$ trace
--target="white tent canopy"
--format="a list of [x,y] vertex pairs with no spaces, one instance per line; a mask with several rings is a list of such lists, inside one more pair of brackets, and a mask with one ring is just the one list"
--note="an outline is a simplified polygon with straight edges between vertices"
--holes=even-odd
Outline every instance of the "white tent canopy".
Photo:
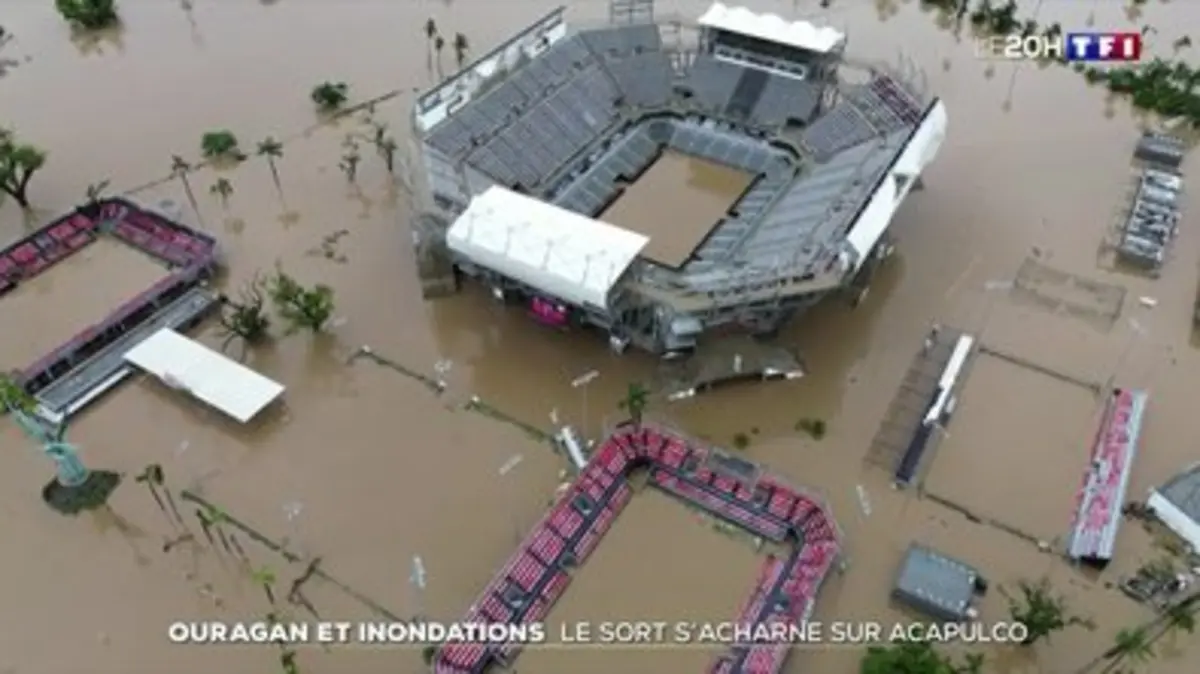
[[447,245],[453,251],[480,266],[516,280],[572,304],[606,309],[609,292],[650,240],[646,236],[586,217],[498,186],[492,186],[476,197],[447,231]]
[[125,354],[126,361],[155,376],[169,387],[184,391],[244,424],[283,393],[284,386],[169,328],[164,328],[138,344]]
[[817,26],[805,21],[789,21],[777,15],[768,13],[757,13],[745,7],[732,7],[716,2],[698,20],[698,24],[703,27],[725,31],[812,52],[828,53],[845,40],[845,34],[833,28]]

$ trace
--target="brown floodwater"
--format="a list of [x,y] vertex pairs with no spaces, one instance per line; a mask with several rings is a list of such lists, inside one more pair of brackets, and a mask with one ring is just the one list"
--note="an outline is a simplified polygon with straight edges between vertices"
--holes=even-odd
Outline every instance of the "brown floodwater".
[[[319,125],[307,92],[322,80],[345,80],[357,101],[396,92],[374,114],[403,135],[413,91],[429,85],[437,68],[421,30],[427,16],[483,50],[552,7],[551,1],[355,2],[288,0],[268,4],[206,0],[179,3],[124,0],[122,32],[85,43],[73,38],[48,3],[10,3],[2,22],[14,37],[0,50],[3,121],[50,155],[30,187],[39,222],[78,205],[88,185],[107,179],[137,200],[182,204],[184,221],[218,236],[226,253],[230,290],[279,263],[304,282],[327,282],[337,291],[338,317],[331,335],[281,334],[274,345],[246,354],[247,363],[287,386],[286,407],[243,429],[150,381],[136,379],[80,416],[69,433],[91,466],[128,472],[108,512],[68,519],[49,512],[37,497],[52,468],[7,422],[2,424],[5,553],[0,602],[54,620],[12,620],[0,636],[0,673],[47,674],[69,671],[160,672],[262,671],[278,664],[272,647],[172,646],[165,628],[175,620],[262,619],[272,608],[244,571],[207,545],[161,549],[178,532],[132,476],[148,463],[161,463],[175,488],[195,488],[237,518],[306,555],[319,555],[327,573],[396,616],[459,617],[513,547],[515,531],[533,525],[559,483],[563,461],[524,432],[459,408],[472,394],[533,425],[548,426],[551,413],[598,434],[628,382],[653,378],[656,364],[641,355],[614,356],[593,336],[545,330],[475,289],[432,305],[421,300],[406,225],[411,208],[364,141],[357,185],[350,185],[336,167],[364,126],[358,119]],[[899,249],[856,310],[831,300],[788,329],[780,340],[804,354],[809,376],[794,382],[731,388],[675,404],[657,403],[654,412],[722,445],[741,432],[752,438],[744,453],[795,482],[824,492],[846,534],[850,566],[826,588],[817,608],[821,619],[901,620],[886,595],[900,555],[911,540],[921,540],[979,566],[995,585],[1046,574],[1097,629],[1068,631],[1027,653],[987,647],[995,672],[1071,672],[1109,645],[1115,632],[1147,614],[1106,584],[1159,554],[1139,527],[1123,527],[1115,564],[1098,579],[1079,574],[1029,543],[889,487],[887,474],[862,462],[872,436],[931,321],[982,333],[984,344],[1094,380],[1151,389],[1150,408],[1130,492],[1137,496],[1195,458],[1185,439],[1200,434],[1193,404],[1200,357],[1189,344],[1199,234],[1185,225],[1162,277],[1154,281],[1112,272],[1097,255],[1129,178],[1128,157],[1141,120],[1066,69],[977,62],[969,34],[958,38],[914,3],[841,2],[827,15],[851,33],[851,51],[864,58],[894,60],[900,52],[924,70],[928,87],[945,99],[952,120],[941,153],[894,222]],[[682,514],[623,520],[596,556],[640,560],[675,547],[716,567],[702,577],[716,604],[690,605],[690,593],[662,593],[663,576],[584,569],[562,611],[621,612],[621,597],[653,597],[668,612],[735,611],[757,568],[753,556]],[[1040,383],[989,382],[986,373],[963,390],[963,412],[936,456],[932,476],[985,455],[985,466],[1005,455],[1064,481],[1053,488],[1070,495],[1081,479],[1088,436],[1066,451],[1081,414],[1021,413],[1027,405],[1059,403]],[[1126,305],[1107,331],[1062,313],[1051,314],[999,290],[1034,253],[1046,265],[1126,287]],[[1132,18],[1118,2],[1039,3],[1039,20],[1072,29],[1133,30],[1146,23],[1160,28],[1149,44],[1156,54],[1200,22],[1190,3],[1152,3]],[[957,489],[1013,520],[1038,515],[1041,535],[1064,535],[1071,504],[1049,493],[1009,511],[1004,496],[1020,502],[1030,486],[1014,469],[999,473],[972,466],[953,476]],[[268,134],[286,140],[278,190],[261,158],[227,170],[200,169],[183,182],[165,180],[173,154],[196,158],[202,132],[222,128],[232,130],[248,150]],[[422,672],[420,653],[408,648],[305,648],[298,657],[305,673]],[[55,346],[41,308],[16,308],[0,302],[5,339]],[[450,362],[444,397],[389,369],[346,357],[363,344],[419,372]],[[305,592],[324,617],[357,621],[375,614],[330,582],[314,581]],[[786,671],[852,673],[861,654],[857,649],[800,649]],[[242,538],[255,563],[274,566],[282,593],[303,569]],[[1144,668],[1157,674],[1191,672],[1186,638]],[[70,321],[92,321],[95,308],[75,294],[54,293],[53,307]],[[18,237],[28,222],[9,200],[0,206],[0,240]],[[605,2],[573,2],[569,18],[591,22],[605,17]],[[805,416],[827,419],[830,433],[817,442],[794,429]],[[820,13],[815,3],[751,2],[786,15]],[[698,16],[705,2],[660,2],[659,13]],[[982,607],[985,621],[1004,618],[1004,598],[992,591]],[[408,582],[412,557],[421,556],[428,575],[423,591]],[[1012,435],[994,430],[1012,422],[1036,442],[1015,451]],[[235,187],[226,205],[208,193],[221,176]],[[594,368],[601,375],[583,391],[570,380]],[[123,271],[109,270],[97,284],[118,287]],[[198,338],[217,345],[222,339],[211,327]]]
[[[646,257],[673,268],[681,266],[749,186],[755,176],[741,170],[668,149],[607,209],[598,217],[605,221],[645,235],[651,239],[643,252]],[[670,203],[664,203],[664,195],[671,195]]]
[[[755,551],[748,537],[735,537],[713,527],[712,521],[664,494],[646,490],[636,494],[584,567],[574,574],[570,587],[546,619],[550,638],[545,648],[532,648],[522,656],[519,669],[535,674],[549,674],[567,669],[596,673],[616,671],[703,671],[721,650],[712,644],[688,643],[676,632],[677,626],[690,623],[711,624],[731,620],[739,613],[760,572],[763,557]],[[630,648],[622,644],[612,648],[591,647],[584,655],[564,641],[576,635],[576,625],[591,625],[593,641],[610,638],[632,639],[631,635],[618,633],[620,622],[665,623],[663,638],[647,648]]]
[[22,284],[0,301],[0,321],[5,327],[5,338],[0,345],[0,362],[14,368],[24,368],[46,354],[49,346],[63,343],[90,326],[102,320],[116,306],[132,298],[165,276],[169,270],[141,252],[108,238],[101,238]]

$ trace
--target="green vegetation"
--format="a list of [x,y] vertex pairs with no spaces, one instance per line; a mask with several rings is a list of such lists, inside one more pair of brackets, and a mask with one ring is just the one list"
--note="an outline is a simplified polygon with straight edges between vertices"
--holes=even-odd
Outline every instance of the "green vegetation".
[[649,390],[643,385],[637,382],[633,382],[628,385],[625,396],[618,402],[618,408],[627,412],[634,423],[640,426],[646,408],[649,401]]
[[[1200,70],[1179,59],[1156,58],[1146,63],[1100,67],[1077,63],[1072,64],[1073,69],[1084,76],[1089,83],[1103,84],[1114,94],[1128,97],[1135,108],[1171,118],[1185,118],[1195,129],[1200,127]],[[997,35],[1019,33],[1029,36],[1039,33],[1048,37],[1059,37],[1064,33],[1058,22],[1041,28],[1034,19],[1021,20],[1016,16],[1017,4],[1014,0],[995,5],[989,0],[979,0],[970,14],[971,24],[983,35]],[[934,0],[925,3],[947,9],[953,7],[960,12],[966,4],[958,5],[956,0]],[[1185,36],[1174,40],[1171,46],[1176,53],[1192,45],[1190,37]],[[1144,27],[1143,34],[1152,31],[1152,27]]]
[[1091,620],[1071,614],[1064,598],[1053,593],[1049,580],[1044,578],[1037,582],[1021,581],[1016,585],[1020,596],[1010,595],[1002,586],[999,590],[1007,598],[1010,615],[1013,621],[1025,624],[1029,633],[1021,644],[1028,647],[1040,640],[1047,638],[1053,633],[1074,626],[1081,626],[1091,630],[1094,626]]
[[826,435],[827,427],[825,420],[817,418],[802,418],[795,425],[795,430],[805,432],[815,439],[820,440]]
[[190,164],[180,155],[172,155],[171,172],[171,176],[179,179],[184,189],[187,198],[194,212],[199,216],[199,211],[198,204],[188,178],[188,174],[192,168]]
[[866,654],[860,664],[860,674],[981,674],[984,659],[981,654],[969,654],[962,664],[956,664],[948,657],[938,652],[931,643],[924,641],[899,641],[885,647],[879,646],[869,647]]
[[1102,83],[1113,93],[1130,97],[1132,104],[1137,108],[1155,112],[1167,117],[1184,117],[1195,127],[1200,128],[1200,92],[1196,91],[1200,83],[1200,69],[1195,69],[1182,61],[1170,62],[1157,57],[1148,63],[1104,69],[1089,67],[1083,73],[1089,82]]
[[241,290],[237,302],[224,297],[220,315],[220,327],[226,338],[222,346],[223,351],[232,341],[240,339],[244,346],[253,346],[264,342],[269,339],[270,319],[267,315],[264,307],[263,284],[257,276]]
[[202,156],[210,160],[239,160],[244,159],[244,154],[240,151],[238,139],[235,134],[228,130],[222,129],[207,132],[203,134],[201,141]]
[[13,375],[0,374],[0,404],[4,409],[0,411],[7,412],[10,408],[28,412],[33,410],[37,404],[35,398],[27,392],[25,388],[19,384]]
[[184,526],[184,520],[170,491],[165,484],[165,474],[161,464],[150,464],[145,467],[141,473],[135,478],[135,483],[145,484],[160,511],[180,524]]
[[351,143],[348,147],[339,164],[339,168],[346,177],[348,182],[353,183],[357,182],[357,173],[358,167],[361,162],[361,156],[359,153],[357,144]]
[[296,655],[294,651],[285,649],[280,655],[280,663],[283,674],[299,674],[299,668],[295,661],[296,659]]
[[265,158],[268,164],[272,176],[273,182],[278,192],[282,195],[282,189],[277,166],[276,161],[282,158],[283,154],[283,147],[282,143],[272,137],[269,136],[257,144],[257,155]]
[[261,566],[252,570],[251,575],[253,581],[261,586],[271,605],[277,604],[274,589],[277,578],[275,571],[269,567],[265,566]]
[[120,23],[115,0],[55,0],[55,6],[60,15],[74,27],[86,30],[97,30],[107,28]]
[[209,192],[219,198],[223,207],[228,209],[228,201],[234,191],[233,184],[227,179],[222,177],[217,179],[215,183],[210,187]]
[[96,183],[91,184],[86,188],[85,197],[85,202],[78,210],[90,219],[96,219],[100,215],[101,201],[111,182],[107,179]]
[[316,86],[311,90],[310,97],[320,113],[332,113],[341,109],[348,100],[349,87],[345,82],[332,82],[326,81]]
[[27,194],[28,185],[36,171],[44,166],[47,156],[45,152],[32,145],[20,142],[11,130],[0,127],[0,191],[9,195],[24,209],[30,209],[30,203]]
[[470,45],[467,37],[461,33],[456,33],[453,42],[453,46],[457,68],[461,70],[464,65],[467,56],[470,50]]
[[334,309],[334,293],[332,288],[321,283],[309,288],[304,287],[293,278],[281,270],[278,270],[268,283],[269,294],[279,313],[291,326],[292,330],[304,328],[314,333],[320,332],[332,316]]

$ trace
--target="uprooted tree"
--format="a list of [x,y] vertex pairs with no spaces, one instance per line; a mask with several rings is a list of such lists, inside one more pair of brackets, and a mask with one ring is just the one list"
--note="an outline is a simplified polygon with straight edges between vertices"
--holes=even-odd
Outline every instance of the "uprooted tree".
[[226,348],[232,341],[241,340],[243,347],[257,345],[269,339],[270,319],[264,308],[263,283],[257,274],[254,279],[242,288],[237,299],[223,298],[222,310],[220,316],[220,325],[226,339],[221,349]]
[[326,325],[334,312],[334,291],[329,285],[317,284],[311,287],[305,287],[288,274],[279,269],[269,282],[268,287],[270,297],[280,315],[290,324],[293,330],[303,328],[315,333],[321,331]]
[[47,154],[35,146],[21,142],[10,129],[0,128],[0,190],[9,195],[23,208],[28,209],[30,204],[27,194],[28,185],[34,174],[44,166]]

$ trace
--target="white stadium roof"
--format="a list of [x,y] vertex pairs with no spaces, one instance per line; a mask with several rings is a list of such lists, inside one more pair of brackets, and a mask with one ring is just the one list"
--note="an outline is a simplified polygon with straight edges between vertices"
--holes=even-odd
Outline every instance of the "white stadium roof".
[[474,198],[447,232],[447,245],[451,250],[483,267],[517,280],[567,302],[606,309],[609,292],[650,240],[646,236],[598,221],[498,186],[493,186]]
[[744,7],[730,7],[718,2],[713,4],[698,20],[700,26],[721,30],[813,52],[827,53],[845,40],[845,34],[833,28],[817,26],[805,21],[789,21],[775,14],[765,13],[760,14]]

